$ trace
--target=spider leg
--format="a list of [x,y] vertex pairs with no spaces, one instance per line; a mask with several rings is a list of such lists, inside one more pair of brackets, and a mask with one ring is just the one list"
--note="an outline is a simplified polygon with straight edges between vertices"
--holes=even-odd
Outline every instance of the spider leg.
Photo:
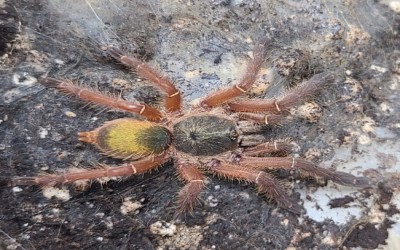
[[255,123],[263,125],[274,125],[279,124],[284,120],[286,116],[281,114],[261,114],[245,112],[239,112],[239,118],[250,121],[252,121]]
[[159,121],[162,117],[161,112],[145,104],[135,104],[117,97],[112,97],[87,88],[78,86],[74,84],[70,81],[64,80],[59,80],[52,78],[43,78],[39,81],[47,87],[59,89],[62,92],[73,95],[82,100],[92,103],[108,107],[119,110],[125,111],[142,115],[148,119],[152,121]]
[[278,142],[274,141],[276,142],[268,142],[260,144],[256,146],[250,147],[244,149],[242,155],[245,156],[261,156],[269,153],[273,153],[280,152],[287,153],[291,152],[293,147],[290,143],[284,142]]
[[199,196],[205,185],[204,181],[205,179],[203,174],[196,166],[189,162],[179,161],[177,163],[177,168],[179,176],[187,183],[180,191],[178,195],[177,206],[177,210],[176,215],[178,216],[188,211],[192,211],[195,206],[200,203]]
[[343,172],[338,171],[334,171],[327,169],[319,167],[315,164],[311,162],[307,161],[303,159],[290,157],[253,157],[244,155],[239,159],[238,163],[250,169],[259,170],[269,170],[284,169],[289,171],[294,170],[298,171],[304,177],[312,177],[317,179],[321,178],[325,180],[330,180],[339,184],[347,186],[366,187],[370,185],[369,179],[365,177],[357,177],[351,174]]
[[242,166],[241,164],[237,165],[224,162],[215,159],[206,164],[206,169],[222,177],[230,179],[241,180],[254,183],[257,187],[258,191],[259,192],[265,195],[269,198],[276,201],[280,207],[282,207],[296,214],[300,214],[303,208],[299,205],[289,197],[285,190],[283,183],[278,180],[271,175],[265,172],[259,170],[247,168]]
[[114,47],[108,46],[104,49],[106,53],[121,63],[137,72],[138,75],[148,80],[163,91],[167,96],[166,100],[165,105],[166,110],[170,112],[179,111],[181,108],[181,96],[180,91],[176,88],[171,80],[155,70],[149,65],[136,58],[127,56],[120,50]]
[[270,99],[264,99],[240,100],[229,102],[228,104],[231,110],[235,112],[260,112],[264,111],[279,112],[286,111],[290,108],[304,102],[305,99],[310,97],[323,87],[324,84],[332,78],[332,74],[328,73],[321,73],[315,75],[308,80],[305,81],[281,95],[276,98]]
[[253,48],[253,59],[249,61],[246,71],[240,83],[234,85],[214,92],[208,95],[201,101],[200,105],[204,107],[214,107],[224,103],[231,99],[241,95],[251,88],[255,81],[258,73],[265,59],[266,55],[266,45],[270,40],[269,38],[265,38]]
[[169,160],[169,155],[166,153],[150,158],[139,160],[132,163],[126,163],[120,166],[116,167],[109,167],[96,169],[84,170],[80,172],[72,172],[60,174],[51,174],[41,175],[34,177],[15,177],[12,179],[10,184],[13,186],[24,185],[29,185],[52,186],[59,184],[71,183],[80,180],[93,180],[98,178],[102,178],[121,177],[144,173],[150,170],[155,168]]

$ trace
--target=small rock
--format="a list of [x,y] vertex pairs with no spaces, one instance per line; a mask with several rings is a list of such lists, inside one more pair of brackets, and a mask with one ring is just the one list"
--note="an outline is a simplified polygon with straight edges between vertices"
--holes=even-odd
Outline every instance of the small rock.
[[158,221],[150,225],[150,231],[154,234],[164,236],[172,236],[177,232],[177,228],[174,224],[163,221]]
[[72,118],[77,116],[76,113],[75,113],[71,111],[67,111],[66,110],[65,115]]

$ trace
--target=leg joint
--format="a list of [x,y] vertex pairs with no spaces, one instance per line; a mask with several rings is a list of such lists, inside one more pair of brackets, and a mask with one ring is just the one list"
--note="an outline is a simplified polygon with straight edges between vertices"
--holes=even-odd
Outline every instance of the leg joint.
[[259,182],[259,180],[262,176],[263,172],[262,171],[258,171],[260,172],[258,173],[256,178],[255,179],[255,183],[258,184]]
[[278,112],[281,112],[281,110],[278,104],[278,101],[276,100],[275,99],[274,104]]
[[135,166],[133,165],[135,164],[129,164],[129,165],[132,170],[133,174],[136,174],[137,172],[137,170]]
[[242,88],[237,84],[235,86],[236,90],[237,88],[240,92],[245,93],[247,93],[245,92],[247,91]]
[[180,94],[180,93],[179,89],[178,91],[168,96],[170,98]]
[[144,110],[145,112],[146,107],[144,104],[139,113],[139,114],[143,114]]

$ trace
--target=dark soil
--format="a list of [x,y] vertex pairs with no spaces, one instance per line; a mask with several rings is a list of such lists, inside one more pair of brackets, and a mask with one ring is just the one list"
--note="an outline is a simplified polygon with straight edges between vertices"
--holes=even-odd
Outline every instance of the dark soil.
[[[386,6],[375,1],[352,1],[321,3],[317,1],[175,1],[92,1],[34,1],[14,0],[1,3],[0,20],[0,185],[0,249],[288,249],[331,249],[355,247],[373,249],[386,242],[393,218],[400,210],[393,200],[399,189],[400,155],[398,150],[377,153],[381,148],[396,147],[400,132],[399,104],[400,44],[399,15]],[[332,161],[341,149],[349,148],[351,156],[350,163],[366,155],[382,159],[371,168],[358,167],[355,173],[367,176],[373,180],[374,186],[328,201],[334,212],[354,205],[359,200],[362,215],[348,218],[344,225],[328,219],[318,221],[308,214],[300,217],[282,209],[255,192],[251,184],[225,181],[210,176],[208,186],[202,195],[204,203],[180,221],[173,221],[175,196],[182,184],[177,177],[172,163],[150,173],[104,184],[95,183],[83,191],[71,186],[59,187],[63,194],[69,194],[69,198],[45,198],[41,187],[7,187],[8,180],[14,176],[32,176],[42,173],[51,173],[78,166],[88,167],[96,163],[115,165],[122,162],[102,156],[94,147],[77,141],[77,132],[90,130],[109,120],[129,116],[121,112],[105,112],[40,85],[36,79],[46,75],[82,83],[101,90],[120,94],[127,99],[135,99],[157,105],[160,100],[160,93],[103,54],[101,45],[112,44],[147,61],[173,78],[183,94],[186,104],[241,77],[253,44],[267,33],[274,37],[273,43],[269,47],[269,55],[253,94],[263,97],[273,95],[319,72],[334,71],[337,78],[319,94],[312,105],[320,108],[317,114],[293,110],[290,118],[280,126],[266,129],[263,133],[268,140],[290,139],[300,146],[297,154],[327,167],[340,168],[343,162]],[[308,180],[294,183],[293,197],[301,204],[314,199],[312,194],[319,189],[320,182]],[[167,236],[152,229],[156,222],[162,222],[164,229],[172,228],[175,234]],[[124,214],[120,207],[130,201],[141,206],[135,212]],[[376,212],[383,212],[385,219],[376,220]],[[264,90],[265,82],[271,82],[267,94]]]

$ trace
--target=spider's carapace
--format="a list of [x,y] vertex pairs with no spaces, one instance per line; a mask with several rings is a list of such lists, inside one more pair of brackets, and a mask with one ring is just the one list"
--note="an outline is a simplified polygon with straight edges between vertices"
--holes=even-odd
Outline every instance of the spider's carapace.
[[238,146],[238,129],[235,122],[229,119],[212,115],[195,115],[193,116],[186,117],[174,125],[173,127],[174,147],[178,150],[194,156],[211,156],[223,153],[236,149]]

